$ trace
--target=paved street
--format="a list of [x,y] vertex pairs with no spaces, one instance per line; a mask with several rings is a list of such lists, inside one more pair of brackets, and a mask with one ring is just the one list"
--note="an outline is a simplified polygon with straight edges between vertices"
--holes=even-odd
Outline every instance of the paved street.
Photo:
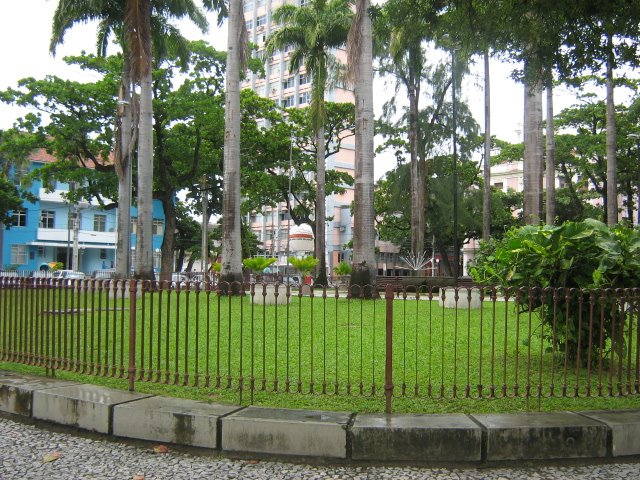
[[[311,465],[249,460],[235,460],[170,449],[169,453],[154,453],[151,444],[129,444],[111,441],[103,437],[56,432],[0,417],[0,480],[22,479],[42,480],[75,479],[117,479],[121,480],[182,479],[360,479],[364,480],[385,479],[436,479],[441,480],[460,479],[618,479],[631,480],[640,479],[640,459],[636,459],[636,463],[596,464],[578,466],[475,468],[435,468],[329,465]],[[60,456],[54,460],[55,456],[46,457],[54,452],[59,452]]]

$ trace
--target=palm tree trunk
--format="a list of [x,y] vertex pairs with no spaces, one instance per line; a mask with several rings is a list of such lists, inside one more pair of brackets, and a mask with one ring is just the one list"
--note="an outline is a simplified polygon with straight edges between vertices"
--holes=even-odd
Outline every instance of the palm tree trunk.
[[130,276],[131,236],[131,193],[132,171],[131,159],[132,145],[132,122],[130,66],[129,57],[125,53],[124,58],[119,99],[122,103],[118,108],[116,134],[117,144],[115,160],[115,168],[118,180],[118,202],[117,231],[115,275],[119,279],[125,279]]
[[607,197],[606,216],[608,225],[615,225],[618,221],[618,204],[617,181],[616,135],[615,118],[614,91],[613,66],[614,58],[612,42],[612,36],[608,35],[608,43],[610,50],[606,68],[606,131],[607,191]]
[[491,204],[490,200],[491,192],[490,179],[491,175],[490,168],[491,163],[490,159],[491,153],[491,120],[490,116],[491,112],[490,95],[490,79],[489,52],[485,51],[483,56],[484,62],[484,99],[485,123],[484,142],[483,189],[483,216],[482,239],[488,242],[490,235]]
[[354,219],[353,262],[351,278],[351,285],[369,285],[375,286],[377,271],[375,259],[374,198],[374,177],[373,166],[374,152],[373,79],[372,52],[372,28],[369,14],[370,0],[358,0],[355,27],[359,30],[355,33],[360,36],[359,47],[355,55],[356,60],[355,71],[356,131],[355,172],[355,206]]
[[546,222],[549,226],[554,224],[556,215],[555,208],[555,143],[553,103],[553,95],[552,78],[549,78],[546,93],[547,108],[546,113]]
[[316,135],[317,155],[317,166],[316,181],[317,185],[316,198],[316,214],[315,251],[316,257],[319,261],[316,270],[316,283],[319,285],[327,285],[326,258],[326,204],[325,181],[325,133],[324,126],[320,125]]
[[411,65],[409,67],[409,81],[407,86],[409,105],[409,135],[410,157],[411,179],[411,249],[414,254],[418,255],[422,253],[424,249],[424,233],[425,229],[424,206],[424,179],[421,175],[418,153],[418,118],[419,88],[416,83]]
[[[524,224],[533,225],[540,223],[542,184],[542,136],[541,132],[542,120],[542,89],[540,81],[536,81],[530,85],[525,83],[524,114],[524,179]],[[525,62],[525,71],[531,67]],[[529,76],[525,72],[525,77]]]
[[240,92],[239,85],[240,81],[241,47],[241,22],[245,22],[242,14],[243,8],[242,0],[229,0],[229,14],[227,60],[226,69],[225,118],[223,193],[222,236],[222,257],[221,278],[222,282],[242,282],[241,218],[240,209],[241,194],[240,187]]
[[135,278],[149,280],[154,280],[152,238],[153,165],[153,147],[152,64],[151,29],[150,23],[151,11],[149,0],[128,0],[127,4],[128,43],[128,47],[131,54],[132,78],[139,80],[140,88],[140,103],[138,123],[138,150],[137,205],[138,211],[137,224]]

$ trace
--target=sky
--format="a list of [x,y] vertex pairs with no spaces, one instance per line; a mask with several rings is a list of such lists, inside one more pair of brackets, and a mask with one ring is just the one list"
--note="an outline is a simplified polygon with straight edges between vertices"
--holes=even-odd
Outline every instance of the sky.
[[[64,55],[77,55],[83,50],[91,53],[95,52],[95,26],[91,24],[76,26],[67,33],[64,44],[58,48],[55,58],[49,54],[49,42],[51,34],[51,22],[58,0],[0,0],[0,57],[2,67],[0,71],[0,90],[16,86],[19,79],[26,77],[42,78],[46,75],[55,75],[72,80],[83,81],[93,81],[91,73],[66,65],[63,60]],[[522,140],[523,104],[523,87],[510,79],[509,75],[514,66],[491,60],[492,134],[503,140],[517,142]],[[475,118],[482,128],[484,124],[484,96],[482,86],[482,66],[480,61],[464,82],[458,94],[468,101]],[[183,34],[190,39],[204,38],[220,50],[226,47],[226,28],[217,29],[215,15],[210,14],[210,32],[204,35],[189,24],[180,24]],[[0,129],[10,128],[16,118],[27,113],[24,109],[12,107],[2,103],[0,107]],[[554,101],[554,107],[556,112],[575,103],[573,95],[567,89],[557,89]],[[392,156],[383,154],[376,158],[375,177],[379,178],[385,171],[394,166],[395,162]],[[392,87],[376,79],[374,99],[389,98],[392,94]],[[383,101],[375,103],[376,115],[380,114]]]

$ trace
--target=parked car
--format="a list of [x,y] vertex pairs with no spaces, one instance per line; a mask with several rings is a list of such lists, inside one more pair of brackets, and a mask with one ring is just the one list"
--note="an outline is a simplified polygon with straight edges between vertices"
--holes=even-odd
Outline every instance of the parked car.
[[85,274],[82,272],[70,270],[58,270],[53,272],[53,278],[70,279],[80,279],[80,280],[85,278]]
[[286,285],[296,286],[296,287],[301,285],[301,277],[298,275],[284,275],[282,279],[282,283]]

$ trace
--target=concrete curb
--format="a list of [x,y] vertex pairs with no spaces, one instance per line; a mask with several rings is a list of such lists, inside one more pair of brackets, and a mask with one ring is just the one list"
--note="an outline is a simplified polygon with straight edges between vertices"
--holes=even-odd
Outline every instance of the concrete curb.
[[84,384],[0,371],[0,411],[122,437],[208,448],[226,452],[310,457],[362,461],[426,463],[505,461],[547,459],[606,458],[640,454],[640,410],[467,415],[409,414],[353,414],[345,412],[314,411],[232,406],[135,393]]

